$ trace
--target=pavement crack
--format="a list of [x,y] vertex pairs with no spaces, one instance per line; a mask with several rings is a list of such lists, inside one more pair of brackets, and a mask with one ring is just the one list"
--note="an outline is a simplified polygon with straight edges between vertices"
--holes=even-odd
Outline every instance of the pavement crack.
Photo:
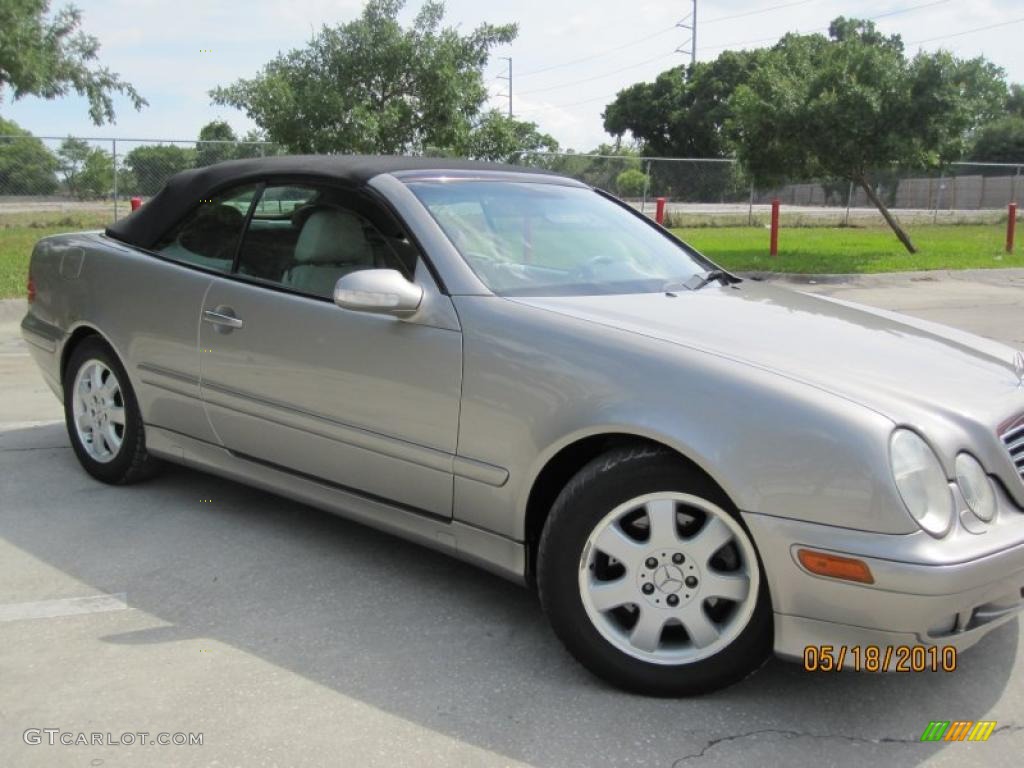
[[[677,767],[688,761],[703,758],[711,750],[723,744],[765,734],[781,735],[788,739],[793,738],[806,738],[826,740],[832,739],[857,744],[902,744],[909,745],[922,743],[920,738],[898,738],[892,737],[868,738],[832,733],[825,733],[821,734],[788,729],[764,728],[708,740],[699,752],[688,754],[676,759],[672,764],[673,768]],[[1024,726],[1011,723],[995,727],[990,738],[1000,733],[1012,733],[1024,730]]]

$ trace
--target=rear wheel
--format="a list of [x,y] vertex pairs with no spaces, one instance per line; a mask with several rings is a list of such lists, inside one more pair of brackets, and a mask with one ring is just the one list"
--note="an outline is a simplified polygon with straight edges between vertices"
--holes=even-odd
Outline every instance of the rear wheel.
[[66,426],[76,456],[86,471],[103,482],[115,484],[128,484],[150,476],[156,462],[146,451],[144,429],[139,408],[125,370],[109,346],[96,336],[82,340],[71,353],[64,378],[64,399]]
[[543,605],[562,643],[590,670],[622,688],[654,695],[692,695],[710,691],[740,680],[761,666],[770,652],[772,636],[771,611],[762,571],[753,542],[719,489],[702,478],[695,478],[672,453],[653,447],[631,447],[604,454],[582,469],[557,498],[539,544],[538,583]]

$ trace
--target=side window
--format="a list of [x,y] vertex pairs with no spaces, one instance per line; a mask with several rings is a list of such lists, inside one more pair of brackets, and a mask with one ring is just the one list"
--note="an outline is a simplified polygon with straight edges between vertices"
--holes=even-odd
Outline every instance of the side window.
[[154,250],[169,258],[186,263],[230,272],[235,250],[242,233],[248,210],[258,189],[258,185],[252,184],[230,190],[208,201],[201,201],[197,207],[157,243]]
[[240,274],[276,283],[302,293],[327,298],[332,297],[337,280],[348,273],[364,269],[385,268],[398,269],[407,275],[413,274],[408,261],[415,266],[415,256],[402,249],[403,241],[395,236],[387,236],[352,205],[351,194],[324,187],[284,186],[267,185],[257,204],[241,247],[238,269]]

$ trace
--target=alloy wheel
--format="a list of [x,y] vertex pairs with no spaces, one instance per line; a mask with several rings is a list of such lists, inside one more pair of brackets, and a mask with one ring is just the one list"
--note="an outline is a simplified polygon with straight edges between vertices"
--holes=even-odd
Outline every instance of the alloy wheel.
[[102,463],[110,463],[119,453],[125,436],[125,411],[123,395],[119,381],[113,371],[98,359],[88,359],[79,369],[74,382],[72,402],[75,429],[80,443],[91,458]]
[[677,665],[692,663],[713,656],[735,639],[749,622],[756,606],[760,583],[760,573],[754,548],[743,528],[729,513],[701,497],[675,492],[660,492],[637,497],[617,506],[596,525],[582,551],[579,570],[579,587],[583,605],[590,620],[608,642],[633,658],[658,664]]

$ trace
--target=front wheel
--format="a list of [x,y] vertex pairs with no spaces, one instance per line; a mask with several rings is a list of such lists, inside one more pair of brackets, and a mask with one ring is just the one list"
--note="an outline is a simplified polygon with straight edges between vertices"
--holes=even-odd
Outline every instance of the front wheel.
[[746,677],[761,666],[770,652],[772,637],[771,609],[755,545],[719,489],[691,473],[670,451],[642,446],[617,450],[598,457],[578,473],[558,497],[543,532],[538,553],[538,583],[541,601],[559,638],[578,660],[599,676],[623,688],[651,695],[692,695],[716,690]]

